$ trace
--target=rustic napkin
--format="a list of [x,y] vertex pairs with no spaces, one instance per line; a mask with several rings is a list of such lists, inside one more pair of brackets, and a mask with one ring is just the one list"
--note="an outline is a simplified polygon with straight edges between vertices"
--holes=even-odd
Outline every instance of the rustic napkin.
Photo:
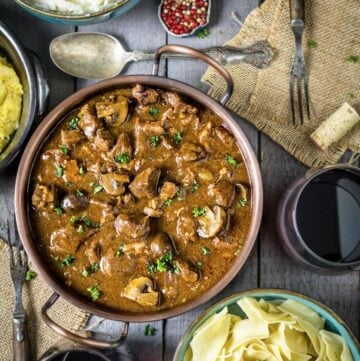
[[[322,152],[314,146],[309,137],[314,129],[343,103],[348,102],[360,112],[360,0],[316,0],[306,1],[306,28],[303,39],[304,52],[309,76],[309,90],[311,101],[311,121],[307,121],[304,126],[292,126],[289,99],[289,74],[294,48],[294,39],[289,23],[289,0],[267,0],[248,16],[238,35],[226,44],[238,47],[248,46],[260,40],[266,40],[274,50],[275,58],[267,69],[259,70],[249,65],[229,65],[228,69],[232,75],[235,83],[235,91],[227,106],[264,132],[302,163],[310,167],[336,163],[348,148],[355,152],[360,152],[360,124],[354,127],[350,133],[326,151]],[[217,71],[210,69],[204,75],[203,80],[211,85],[209,94],[218,100],[226,87]],[[347,58],[352,55],[352,62]]]
[[[60,337],[46,326],[41,319],[41,308],[53,291],[38,276],[34,279],[25,283],[23,290],[23,303],[26,311],[28,323],[28,329],[32,360],[38,359],[45,351],[57,341]],[[5,242],[0,239],[0,330],[1,334],[0,339],[0,361],[8,361],[13,359],[12,334],[12,315],[14,294],[9,269],[9,257],[8,248]],[[88,320],[88,314],[76,308],[61,298],[52,308],[50,312],[51,317],[65,328],[75,331],[82,329]]]

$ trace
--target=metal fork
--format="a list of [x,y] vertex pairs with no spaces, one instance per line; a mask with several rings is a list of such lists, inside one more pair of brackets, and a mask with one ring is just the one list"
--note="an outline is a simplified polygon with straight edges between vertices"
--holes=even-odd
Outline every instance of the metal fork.
[[28,337],[26,327],[26,316],[22,301],[22,287],[25,279],[28,266],[28,259],[17,233],[15,217],[12,224],[7,220],[7,228],[9,248],[10,270],[15,296],[15,303],[13,313],[13,350],[14,354],[13,359],[15,361],[26,361],[30,360]]
[[295,37],[295,51],[290,72],[290,102],[293,124],[296,125],[295,96],[294,97],[295,89],[295,84],[296,82],[298,110],[300,117],[300,124],[304,123],[303,99],[302,90],[302,82],[304,83],[305,105],[308,119],[310,119],[310,107],[309,103],[308,80],[306,65],[305,63],[302,45],[302,40],[305,24],[305,0],[290,0],[290,25]]

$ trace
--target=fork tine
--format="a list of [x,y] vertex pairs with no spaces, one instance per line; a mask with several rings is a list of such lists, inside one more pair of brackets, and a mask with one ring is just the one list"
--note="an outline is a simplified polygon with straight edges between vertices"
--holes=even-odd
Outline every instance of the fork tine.
[[296,124],[295,115],[294,96],[294,77],[292,74],[290,77],[290,98],[291,112],[293,125],[295,125]]
[[304,119],[302,105],[302,94],[301,79],[297,78],[297,89],[298,101],[298,105],[300,117],[301,126],[302,125],[304,124]]
[[304,76],[304,86],[305,98],[307,114],[308,119],[310,119],[310,104],[309,99],[308,82],[308,78],[306,73]]

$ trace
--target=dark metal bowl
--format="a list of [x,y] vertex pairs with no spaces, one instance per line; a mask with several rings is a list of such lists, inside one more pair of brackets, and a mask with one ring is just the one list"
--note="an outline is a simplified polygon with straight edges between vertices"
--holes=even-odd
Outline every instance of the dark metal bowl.
[[[261,220],[263,203],[263,193],[261,176],[256,156],[248,140],[238,124],[227,109],[223,105],[228,99],[232,92],[233,84],[230,74],[218,63],[204,54],[190,48],[172,45],[168,45],[158,50],[154,67],[153,75],[122,76],[101,82],[82,89],[69,97],[51,111],[34,133],[27,146],[21,161],[16,181],[15,200],[16,217],[19,233],[27,253],[40,275],[56,292],[49,300],[43,308],[43,318],[47,324],[59,333],[77,342],[81,342],[87,346],[108,347],[109,343],[101,343],[90,340],[85,341],[78,335],[71,334],[52,321],[46,312],[56,301],[60,295],[76,306],[98,316],[110,319],[129,322],[148,322],[173,317],[193,309],[209,300],[217,294],[231,281],[244,265],[255,243]],[[36,243],[33,237],[29,215],[31,203],[29,200],[31,196],[29,190],[31,173],[39,151],[52,132],[68,113],[93,96],[110,89],[131,87],[138,83],[158,88],[166,89],[178,92],[193,100],[216,113],[223,121],[223,125],[234,135],[247,167],[251,185],[251,199],[252,217],[247,236],[241,253],[230,267],[226,273],[214,286],[195,298],[184,304],[155,312],[134,313],[111,309],[92,302],[73,291],[55,277],[37,250]],[[215,67],[226,79],[228,86],[227,90],[220,104],[199,90],[180,81],[165,78],[157,75],[159,59],[162,52],[180,52],[202,60]],[[123,334],[127,333],[127,328],[123,327]],[[113,342],[111,346],[116,346],[120,343]]]
[[45,109],[47,96],[49,91],[46,78],[39,61],[34,53],[25,50],[19,41],[0,20],[0,55],[4,56],[13,65],[23,87],[22,108],[19,122],[19,126],[8,145],[0,155],[0,173],[5,170],[16,157],[24,144],[37,116],[44,112]]

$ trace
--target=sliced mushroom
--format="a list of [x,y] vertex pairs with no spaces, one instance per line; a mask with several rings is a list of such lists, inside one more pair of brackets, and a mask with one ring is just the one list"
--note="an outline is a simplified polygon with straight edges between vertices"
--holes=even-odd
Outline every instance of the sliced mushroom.
[[149,233],[150,229],[150,224],[148,216],[131,216],[124,214],[119,214],[114,222],[117,233],[128,237],[133,239],[142,237]]
[[226,208],[231,207],[232,203],[234,202],[235,196],[235,186],[226,181],[220,181],[216,184],[213,184],[209,185],[208,190],[208,194],[210,197],[214,197],[216,204],[222,207]]
[[101,102],[97,102],[95,106],[96,106],[97,116],[100,118],[104,118],[104,119],[108,126],[115,127],[120,125],[126,120],[128,113],[128,99],[122,95],[118,95],[115,101],[111,101],[107,100]]
[[154,290],[154,283],[150,278],[146,277],[139,277],[130,281],[123,291],[122,296],[138,303],[143,306],[155,306],[159,304],[160,298],[160,293]]
[[109,173],[107,174],[101,174],[100,177],[100,183],[103,187],[106,193],[113,195],[119,195],[124,194],[126,190],[125,185],[125,184],[130,182],[130,178],[128,174]]
[[56,207],[57,199],[57,191],[55,186],[53,185],[49,185],[49,186],[37,183],[36,182],[35,188],[32,195],[32,205],[37,209],[41,211],[44,211],[53,209]]
[[158,257],[163,255],[169,252],[173,253],[173,249],[171,241],[168,236],[164,233],[163,232],[159,232],[150,238],[150,248],[153,255]]
[[155,196],[157,191],[157,187],[161,173],[160,169],[154,167],[150,167],[139,173],[132,182],[129,186],[129,188],[133,195],[137,198],[147,198],[149,199]]
[[199,224],[199,228],[197,230],[198,235],[203,238],[210,238],[216,236],[223,228],[226,223],[226,214],[223,208],[218,206],[214,206],[212,211],[208,206],[204,207],[205,211],[204,215],[197,218]]

